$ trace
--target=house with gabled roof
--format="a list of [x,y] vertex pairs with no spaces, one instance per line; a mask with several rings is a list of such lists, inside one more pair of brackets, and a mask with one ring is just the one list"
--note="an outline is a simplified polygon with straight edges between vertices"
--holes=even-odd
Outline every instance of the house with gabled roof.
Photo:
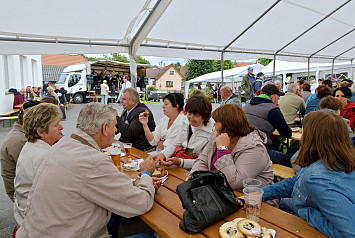
[[184,77],[176,67],[172,64],[169,65],[164,67],[154,66],[146,70],[146,74],[149,79],[149,83],[146,87],[154,87],[158,90],[162,90],[175,91],[175,90],[180,91],[182,87],[182,84]]

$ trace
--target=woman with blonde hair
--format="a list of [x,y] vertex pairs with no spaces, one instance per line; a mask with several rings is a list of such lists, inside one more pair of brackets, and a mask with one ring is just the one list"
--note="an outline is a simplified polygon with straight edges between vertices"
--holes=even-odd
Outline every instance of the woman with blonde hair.
[[264,190],[263,201],[278,198],[282,198],[280,202],[280,208],[296,215],[307,221],[310,225],[329,237],[354,237],[355,204],[355,150],[351,142],[346,124],[342,118],[334,113],[323,111],[317,111],[308,113],[304,120],[301,142],[300,152],[296,160],[297,164],[304,168],[294,176],[269,186],[262,188]]
[[213,132],[206,146],[194,163],[191,172],[198,171],[203,171],[218,170],[224,173],[231,187],[236,190],[242,191],[243,187],[242,181],[247,178],[255,178],[261,180],[263,186],[273,183],[273,175],[272,164],[265,145],[267,138],[266,134],[253,127],[249,122],[246,114],[242,108],[234,104],[227,104],[217,108],[212,114],[212,117],[215,121],[215,132]]
[[47,103],[42,103],[38,105],[30,108],[23,117],[23,125],[27,141],[20,153],[16,168],[16,176],[14,181],[15,189],[14,215],[17,225],[21,226],[24,218],[27,205],[27,200],[29,191],[33,183],[35,172],[43,158],[43,157],[48,151],[61,137],[61,131],[63,128],[60,124],[61,116],[61,112],[58,106]]

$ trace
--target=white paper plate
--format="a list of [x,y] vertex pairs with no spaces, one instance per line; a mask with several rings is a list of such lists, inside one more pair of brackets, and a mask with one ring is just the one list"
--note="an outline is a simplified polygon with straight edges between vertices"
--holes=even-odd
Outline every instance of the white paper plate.
[[[276,231],[273,229],[266,228],[270,231],[271,235],[272,233],[273,238],[275,238],[276,234]],[[237,223],[238,222],[243,219],[246,219],[244,218],[237,218],[233,220],[233,221]]]

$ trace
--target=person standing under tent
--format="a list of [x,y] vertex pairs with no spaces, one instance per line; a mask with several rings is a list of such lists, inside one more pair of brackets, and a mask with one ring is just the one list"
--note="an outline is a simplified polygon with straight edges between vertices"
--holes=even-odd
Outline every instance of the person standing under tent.
[[119,103],[122,97],[123,90],[124,90],[131,87],[131,83],[128,79],[127,76],[126,77],[124,74],[123,79],[124,84],[123,82],[122,86],[118,99],[117,98],[117,103]]
[[107,84],[107,81],[105,80],[102,81],[104,82],[100,85],[101,87],[101,96],[102,100],[101,102],[105,104],[107,104],[108,98],[109,88]]
[[255,75],[253,73],[253,67],[251,66],[249,66],[247,70],[248,70],[248,73],[243,77],[241,86],[242,88],[245,92],[244,96],[246,101],[250,100],[252,97],[252,86],[255,80]]

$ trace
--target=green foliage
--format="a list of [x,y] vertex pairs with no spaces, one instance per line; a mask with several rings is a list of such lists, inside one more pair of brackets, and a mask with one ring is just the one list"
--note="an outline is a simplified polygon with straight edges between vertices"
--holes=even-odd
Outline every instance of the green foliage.
[[179,62],[177,62],[173,65],[180,71],[181,71],[181,63]]
[[259,58],[258,61],[259,63],[265,66],[269,64],[272,60],[272,59],[263,58]]
[[153,87],[149,87],[147,88],[148,94],[152,91],[156,91],[156,88],[152,86]]
[[[187,69],[186,71],[185,78],[187,80],[189,80],[198,77],[198,76],[217,71],[221,71],[221,61],[219,60],[201,60],[189,59],[186,65]],[[229,60],[225,60],[224,63],[224,70],[234,68],[234,64],[233,62]]]
[[135,59],[136,63],[141,64],[150,64],[150,62],[142,57],[141,56],[137,56]]
[[87,60],[90,61],[95,61],[101,60],[105,59],[103,58],[90,57],[83,54],[78,54],[83,57]]
[[113,54],[104,55],[104,59],[106,60],[119,61],[117,62],[129,63],[129,62],[128,58],[124,56],[117,53],[113,53]]

